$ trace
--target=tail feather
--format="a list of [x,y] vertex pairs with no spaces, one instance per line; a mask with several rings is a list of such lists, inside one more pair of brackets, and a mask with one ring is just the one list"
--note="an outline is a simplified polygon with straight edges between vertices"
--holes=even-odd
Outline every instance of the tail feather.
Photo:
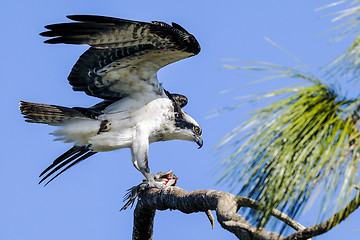
[[51,169],[56,166],[70,157],[75,156],[73,155],[79,152],[84,149],[86,149],[86,147],[82,146],[77,146],[75,145],[67,151],[54,160],[52,164],[43,171],[39,176],[40,177],[41,177]]
[[21,101],[20,104],[20,108],[21,112],[24,116],[26,122],[39,123],[47,124],[52,125],[62,125],[64,121],[72,119],[89,119],[90,117],[77,109],[59,106],[47,104],[43,104]]
[[[80,108],[82,107],[71,108],[53,105],[36,103],[21,101],[20,104],[20,109],[26,120],[26,122],[40,123],[58,126],[70,127],[72,130],[77,129],[77,131],[73,131],[73,134],[84,134],[88,134],[87,129],[93,127],[96,129],[101,126],[99,121],[92,121],[98,118],[104,108],[112,103],[111,101],[102,102],[90,108]],[[52,164],[43,171],[40,175],[40,179],[39,184],[47,180],[46,185],[52,181],[61,174],[71,167],[97,153],[90,149],[88,145],[75,145],[67,151],[54,160]],[[67,134],[58,130],[61,132],[54,132],[53,135],[60,135],[59,139],[66,140],[64,141],[78,142],[77,138],[74,139],[70,136],[60,137]],[[76,119],[84,119],[77,126],[65,124],[68,120],[73,120]],[[76,128],[80,125],[84,125],[85,122],[85,130],[82,128]],[[88,126],[89,120],[93,123]]]
[[[71,167],[91,156],[95,154],[97,152],[93,152],[90,148],[89,150],[89,146],[74,146],[66,152],[64,153],[56,159],[55,159],[53,163],[41,173],[39,177],[43,178],[39,181],[39,185],[51,176],[53,176],[52,178],[45,183],[45,186],[55,179],[58,176],[64,172]],[[55,176],[54,174],[58,171],[59,171]],[[43,177],[41,176],[46,175]]]

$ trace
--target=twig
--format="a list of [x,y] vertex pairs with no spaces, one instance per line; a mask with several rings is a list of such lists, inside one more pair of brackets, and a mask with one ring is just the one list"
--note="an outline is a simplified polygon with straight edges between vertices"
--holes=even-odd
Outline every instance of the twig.
[[337,225],[344,220],[354,211],[359,207],[360,203],[360,191],[355,197],[355,198],[348,203],[344,208],[335,214],[326,221],[317,225],[313,226],[297,232],[293,234],[286,238],[286,240],[304,239],[310,237],[317,236],[324,233],[328,231]]
[[209,210],[205,211],[205,212],[211,224],[211,228],[214,229],[215,220],[210,210]]

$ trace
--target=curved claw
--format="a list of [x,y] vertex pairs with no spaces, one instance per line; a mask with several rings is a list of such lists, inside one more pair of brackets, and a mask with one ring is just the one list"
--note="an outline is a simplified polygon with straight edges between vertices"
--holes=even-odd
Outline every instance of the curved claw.
[[129,189],[128,190],[124,197],[124,202],[126,201],[125,205],[119,211],[126,210],[129,206],[132,207],[136,199],[139,195],[139,193],[147,188],[152,188],[152,187],[160,189],[166,189],[172,186],[175,186],[177,182],[178,178],[170,169],[167,173],[160,172],[154,176],[152,173],[153,179],[149,180],[145,180],[140,184]]

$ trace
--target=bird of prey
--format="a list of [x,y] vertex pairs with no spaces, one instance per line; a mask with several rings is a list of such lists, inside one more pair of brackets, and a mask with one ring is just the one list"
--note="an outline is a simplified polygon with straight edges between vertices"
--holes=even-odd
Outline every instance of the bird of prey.
[[78,107],[66,107],[20,101],[20,109],[27,122],[48,124],[59,127],[52,133],[58,141],[71,142],[75,145],[53,161],[53,163],[40,174],[41,179],[39,183],[48,180],[46,184],[74,165],[98,152],[109,151],[124,148],[131,148],[133,165],[146,177],[149,187],[163,188],[164,184],[156,181],[155,176],[148,167],[148,151],[150,143],[177,139],[197,142],[199,148],[203,145],[202,131],[198,123],[181,109],[189,102],[185,96],[178,94],[171,94],[162,87],[157,78],[157,71],[161,68],[176,61],[199,54],[200,46],[196,38],[175,22],[170,25],[156,20],[150,23],[93,15],[72,15],[67,17],[75,22],[54,24],[46,26],[47,31],[41,33],[40,36],[49,37],[44,43],[84,44],[91,46],[80,57],[69,74],[68,80],[74,91],[83,91],[88,95],[102,99],[100,103],[88,108]]

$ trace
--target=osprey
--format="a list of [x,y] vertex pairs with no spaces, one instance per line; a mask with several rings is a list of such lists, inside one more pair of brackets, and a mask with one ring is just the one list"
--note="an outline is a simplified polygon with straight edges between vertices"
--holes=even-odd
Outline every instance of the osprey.
[[150,143],[177,139],[197,142],[199,148],[203,145],[202,136],[202,131],[198,123],[181,109],[187,104],[187,98],[179,94],[170,94],[159,83],[157,77],[157,71],[161,68],[176,61],[199,54],[200,48],[196,38],[176,23],[169,25],[163,22],[154,21],[150,23],[100,16],[88,15],[72,15],[67,17],[75,22],[55,24],[44,27],[49,30],[39,34],[49,38],[45,43],[85,44],[91,47],[83,53],[71,70],[68,80],[74,91],[82,91],[89,95],[103,99],[103,101],[89,108],[77,107],[71,108],[46,104],[42,104],[20,101],[20,109],[27,122],[42,123],[59,127],[52,134],[56,136],[56,140],[74,143],[74,146],[53,161],[53,163],[40,174],[40,183],[47,179],[47,184],[59,175],[74,165],[98,152],[109,151],[124,148],[131,148],[133,165],[147,178],[148,186],[162,188],[164,184],[156,181],[155,176],[148,167],[148,151]]

